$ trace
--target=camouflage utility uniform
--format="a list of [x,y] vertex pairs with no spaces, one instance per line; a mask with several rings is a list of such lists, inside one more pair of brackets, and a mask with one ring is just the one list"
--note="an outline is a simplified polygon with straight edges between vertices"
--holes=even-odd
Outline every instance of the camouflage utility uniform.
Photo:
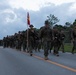
[[52,31],[50,27],[49,26],[49,22],[47,21],[45,21],[45,26],[41,29],[40,34],[40,38],[41,38],[43,43],[44,55],[46,57],[44,57],[47,61],[48,57],[48,50],[50,50],[51,43],[52,37]]

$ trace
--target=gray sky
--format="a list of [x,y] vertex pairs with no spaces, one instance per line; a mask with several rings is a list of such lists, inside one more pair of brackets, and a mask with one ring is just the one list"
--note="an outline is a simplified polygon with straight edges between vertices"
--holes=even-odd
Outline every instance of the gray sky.
[[57,23],[63,25],[66,23],[64,22],[68,22],[73,23],[73,22],[76,18],[76,0],[0,0],[0,39],[1,39],[5,36],[9,35],[13,35],[14,33],[19,31],[26,30],[27,26],[27,12],[29,12],[30,16],[30,20],[32,25],[33,23],[34,27],[39,28],[44,25],[44,21],[46,20],[48,15],[53,14],[61,20]]

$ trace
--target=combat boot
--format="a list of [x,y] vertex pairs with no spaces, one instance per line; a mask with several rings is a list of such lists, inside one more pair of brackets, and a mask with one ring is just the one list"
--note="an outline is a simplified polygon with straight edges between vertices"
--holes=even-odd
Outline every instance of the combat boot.
[[59,56],[59,54],[56,54],[56,56]]
[[48,56],[45,56],[44,59],[47,60],[48,60]]
[[73,48],[71,53],[74,54],[74,50]]
[[34,54],[30,53],[30,57],[31,56]]

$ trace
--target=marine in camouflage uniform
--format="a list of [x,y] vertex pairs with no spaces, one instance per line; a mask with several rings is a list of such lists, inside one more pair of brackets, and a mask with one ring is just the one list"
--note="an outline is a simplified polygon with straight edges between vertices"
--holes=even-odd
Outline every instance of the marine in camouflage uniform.
[[39,47],[40,41],[39,36],[37,31],[35,37],[35,41],[34,48],[36,53],[37,51],[40,52],[40,48]]
[[19,31],[18,35],[16,36],[18,36],[17,41],[18,39],[18,50],[22,51],[21,50],[22,42],[22,35],[20,31]]
[[6,46],[6,41],[7,43],[6,38],[5,36],[3,39],[3,48],[7,47]]
[[53,35],[53,43],[54,49],[53,54],[56,54],[54,55],[59,56],[59,52],[60,44],[60,34],[57,28],[55,27],[54,26]]
[[48,58],[48,52],[50,49],[51,42],[52,38],[52,31],[49,25],[49,24],[48,20],[45,21],[45,25],[40,31],[40,38],[42,39],[44,52],[44,59],[47,60]]
[[64,43],[65,35],[63,30],[61,30],[60,35],[60,45],[59,49],[61,47],[63,54],[65,52],[64,49]]
[[35,46],[35,42],[36,32],[34,28],[33,27],[35,26],[31,25],[29,26],[30,28],[28,31],[28,50],[30,54],[30,56],[32,56],[34,47]]
[[71,34],[72,41],[73,43],[72,54],[74,54],[74,50],[76,49],[76,25],[75,25]]
[[26,51],[27,43],[26,39],[27,40],[26,32],[24,30],[22,33],[22,45],[23,51],[27,52]]

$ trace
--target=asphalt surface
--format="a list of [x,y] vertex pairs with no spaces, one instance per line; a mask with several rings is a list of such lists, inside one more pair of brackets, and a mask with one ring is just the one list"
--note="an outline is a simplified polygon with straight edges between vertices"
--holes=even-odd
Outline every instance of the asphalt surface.
[[0,75],[76,75],[76,54],[72,55],[74,54],[68,53],[67,52],[65,53],[59,52],[59,55],[61,56],[58,57],[54,55],[52,54],[54,53],[49,53],[49,60],[44,60],[43,50],[42,50],[39,52],[37,52],[33,51],[33,56],[31,56],[27,53],[22,51],[18,51],[14,49],[8,48],[4,48],[0,47]]

